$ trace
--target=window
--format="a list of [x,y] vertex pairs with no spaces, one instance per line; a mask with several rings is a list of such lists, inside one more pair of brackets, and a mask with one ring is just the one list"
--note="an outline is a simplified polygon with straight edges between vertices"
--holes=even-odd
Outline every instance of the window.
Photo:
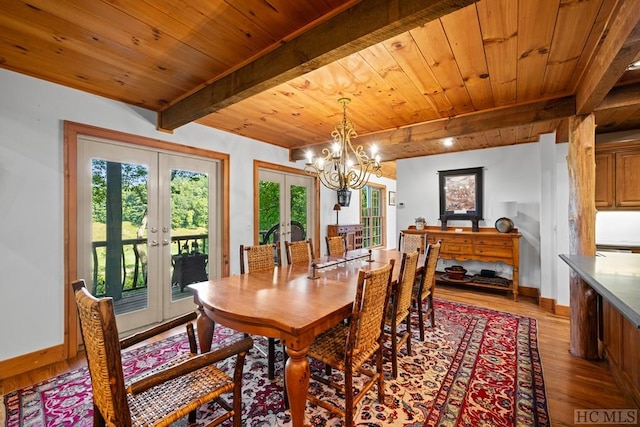
[[385,188],[372,185],[366,185],[361,190],[361,223],[363,226],[363,247],[369,247],[382,246],[384,242],[383,236],[385,235],[384,228],[384,200]]

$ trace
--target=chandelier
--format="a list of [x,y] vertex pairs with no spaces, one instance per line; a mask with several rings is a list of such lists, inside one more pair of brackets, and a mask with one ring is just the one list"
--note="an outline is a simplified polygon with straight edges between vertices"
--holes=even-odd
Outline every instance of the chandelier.
[[351,139],[356,138],[357,134],[351,121],[347,120],[346,107],[350,103],[350,98],[341,98],[337,101],[343,106],[343,120],[337,124],[331,135],[334,141],[331,149],[324,148],[320,157],[314,159],[312,152],[307,152],[307,160],[305,171],[310,174],[316,174],[323,185],[328,188],[338,192],[338,203],[342,206],[349,206],[351,190],[358,190],[367,184],[369,177],[373,173],[378,177],[383,176],[380,167],[380,157],[376,153],[376,147],[372,145],[371,156],[367,155],[362,146],[353,147]]

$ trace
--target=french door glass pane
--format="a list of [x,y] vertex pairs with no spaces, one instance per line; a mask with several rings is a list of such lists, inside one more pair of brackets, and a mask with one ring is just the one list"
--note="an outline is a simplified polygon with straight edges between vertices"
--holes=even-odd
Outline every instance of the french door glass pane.
[[280,208],[281,192],[281,186],[278,182],[268,181],[259,181],[259,224],[260,244],[273,243],[280,240],[280,231],[279,226],[281,222],[281,212]]
[[208,263],[209,206],[209,197],[208,178],[207,173],[193,172],[185,170],[171,169],[171,190],[170,194],[171,222],[171,301],[192,297],[191,293],[185,288],[187,284],[208,280]]
[[305,186],[291,185],[290,190],[291,194],[290,201],[291,223],[289,241],[298,241],[305,240],[307,235],[307,219],[308,211],[307,207],[308,193],[308,188]]
[[146,224],[148,193],[148,166],[131,163],[122,163],[92,158],[92,226],[91,230],[92,240],[92,260],[93,292],[96,296],[108,296],[113,297],[116,315],[148,307],[147,288],[147,245]]

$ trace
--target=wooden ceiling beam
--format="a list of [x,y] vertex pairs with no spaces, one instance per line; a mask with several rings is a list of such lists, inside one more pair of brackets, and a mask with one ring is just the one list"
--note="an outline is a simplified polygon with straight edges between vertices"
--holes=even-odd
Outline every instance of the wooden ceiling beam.
[[636,60],[640,53],[640,0],[626,0],[621,2],[620,6],[612,17],[594,58],[576,90],[576,110],[579,115],[591,113],[597,108],[624,73],[629,64]]
[[640,102],[640,83],[637,84],[621,86],[613,88],[605,98],[594,111],[601,111],[627,107],[634,105],[638,105]]
[[[500,107],[456,116],[451,118],[435,120],[397,129],[368,134],[360,135],[354,144],[365,146],[375,143],[380,151],[383,160],[393,160],[384,158],[385,147],[394,146],[400,144],[422,142],[466,135],[493,130],[552,120],[560,119],[575,115],[575,100],[574,96],[564,97],[527,103],[506,107]],[[305,160],[307,151],[310,150],[317,155],[328,144],[324,143],[290,150],[290,161]]]
[[158,129],[171,131],[181,126],[285,82],[399,34],[441,17],[454,11],[474,3],[476,0],[436,0],[432,1],[416,0],[367,0],[358,4],[312,28],[234,72],[208,85],[164,110],[158,114]]

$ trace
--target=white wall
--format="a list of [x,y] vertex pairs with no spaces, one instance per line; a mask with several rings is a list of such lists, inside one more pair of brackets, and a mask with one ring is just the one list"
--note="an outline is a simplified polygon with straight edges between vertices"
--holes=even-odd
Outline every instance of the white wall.
[[568,265],[557,257],[560,254],[569,254],[569,223],[568,219],[569,209],[569,175],[566,159],[568,155],[569,143],[555,144],[556,154],[555,158],[556,162],[556,191],[555,196],[556,208],[555,212],[556,240],[556,246],[554,256],[557,277],[556,278],[557,287],[555,297],[557,305],[570,306],[570,298],[569,281],[570,269]]
[[[155,131],[156,113],[0,69],[0,201],[0,272],[0,361],[63,343],[63,291],[65,287],[63,264],[63,124],[65,120],[202,148],[230,154],[230,249],[237,248],[240,244],[253,241],[253,161],[258,160],[302,168],[304,162],[290,163],[287,150],[196,124],[183,125],[172,134]],[[321,187],[320,234],[323,243],[327,224],[336,223],[333,208],[336,193]],[[351,208],[341,212],[340,223],[359,221],[359,197],[354,197]],[[389,209],[389,235],[395,236],[395,209]],[[371,179],[386,186],[388,190],[395,191],[395,181],[386,179]],[[239,273],[238,258],[231,256],[231,274]]]
[[[542,147],[538,142],[504,147],[401,160],[397,161],[397,200],[405,205],[397,210],[397,229],[402,229],[414,223],[415,217],[422,216],[426,218],[428,225],[439,225],[439,188],[438,171],[477,167],[483,167],[484,188],[483,197],[484,221],[480,221],[480,226],[493,227],[498,216],[490,208],[495,201],[517,201],[517,216],[512,219],[522,235],[520,242],[520,285],[530,287],[541,288],[540,232],[542,169],[541,165]],[[511,277],[511,268],[503,263],[486,264],[477,263],[465,263],[467,270],[479,272],[482,267],[494,269],[505,277]],[[470,221],[451,221],[450,225],[471,226]]]

